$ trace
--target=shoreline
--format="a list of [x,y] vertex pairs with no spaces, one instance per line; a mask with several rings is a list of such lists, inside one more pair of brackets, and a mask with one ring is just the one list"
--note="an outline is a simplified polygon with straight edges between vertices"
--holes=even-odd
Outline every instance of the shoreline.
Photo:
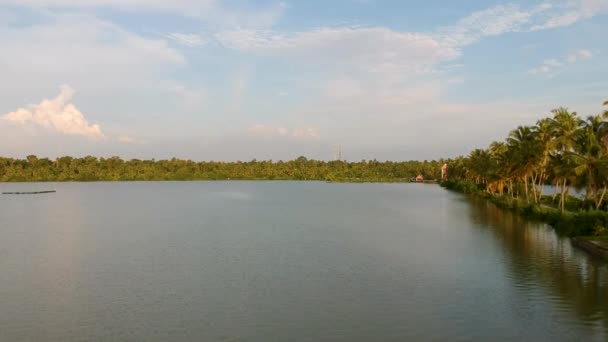
[[474,188],[469,184],[457,181],[446,181],[439,185],[447,190],[482,198],[502,209],[511,211],[523,217],[533,221],[540,222],[550,225],[558,234],[570,238],[572,244],[576,247],[594,256],[608,261],[608,235],[606,235],[606,227],[608,227],[608,212],[595,210],[574,212],[570,211],[562,212],[558,209],[542,204],[527,203],[524,199],[512,198],[507,195],[500,196],[492,195]]
[[[263,178],[219,178],[215,179],[129,179],[111,180],[107,179],[95,180],[42,180],[20,181],[0,181],[0,184],[17,184],[40,183],[100,183],[143,182],[223,182],[228,181],[239,182],[243,181],[260,182],[288,182],[314,182],[337,183],[350,183],[354,184],[365,183],[407,184],[417,183],[402,179],[368,179],[364,180],[352,179],[337,180],[317,179],[306,179],[284,178],[269,179]],[[439,184],[428,182],[424,184]]]

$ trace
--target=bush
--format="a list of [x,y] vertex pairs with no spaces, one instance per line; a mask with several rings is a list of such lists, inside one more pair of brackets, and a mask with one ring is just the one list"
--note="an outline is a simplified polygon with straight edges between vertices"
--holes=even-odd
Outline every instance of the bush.
[[476,193],[484,189],[483,184],[476,184],[470,181],[458,181],[448,180],[441,183],[440,185],[447,189],[468,194]]

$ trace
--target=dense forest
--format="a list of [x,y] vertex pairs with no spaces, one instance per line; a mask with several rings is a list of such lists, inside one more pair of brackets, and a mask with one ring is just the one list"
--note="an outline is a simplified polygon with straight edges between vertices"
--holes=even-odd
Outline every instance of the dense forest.
[[[566,108],[560,108],[552,110],[552,116],[540,119],[534,126],[520,126],[510,132],[506,140],[491,143],[487,149],[475,149],[466,157],[454,159],[450,164],[450,181],[460,181],[459,187],[464,191],[471,192],[480,190],[492,195],[520,199],[528,203],[544,206],[556,206],[562,211],[569,210],[573,211],[590,209],[607,210],[606,195],[608,188],[608,120],[608,111],[584,118]],[[572,188],[584,190],[585,196],[580,201],[568,195]],[[555,193],[544,197],[541,189],[548,184],[555,185]],[[608,107],[608,101],[603,104]]]
[[448,161],[431,161],[381,162],[375,160],[355,162],[310,160],[304,157],[289,161],[258,161],[254,160],[246,162],[197,162],[189,160],[142,160],[134,159],[126,161],[118,157],[100,158],[89,156],[81,158],[61,157],[54,160],[31,155],[24,159],[0,158],[0,181],[110,181],[133,180],[311,180],[365,182],[397,182],[406,181],[421,173],[426,179],[436,179],[440,177],[442,164]]

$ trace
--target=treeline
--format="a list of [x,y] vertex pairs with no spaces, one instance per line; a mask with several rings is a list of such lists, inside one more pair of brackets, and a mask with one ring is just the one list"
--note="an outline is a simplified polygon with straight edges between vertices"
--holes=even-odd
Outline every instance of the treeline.
[[[539,206],[556,206],[562,211],[600,210],[607,211],[606,196],[608,188],[608,120],[608,111],[597,115],[591,115],[584,118],[566,108],[559,108],[552,111],[552,116],[541,119],[534,126],[520,126],[510,132],[506,140],[491,143],[487,149],[475,149],[466,157],[455,159],[450,165],[450,180],[459,182],[448,185],[461,191],[470,192],[480,190],[497,197],[505,196]],[[570,188],[584,191],[585,197],[580,199],[569,196]],[[555,191],[550,195],[542,195],[544,185],[555,185]],[[608,107],[608,100],[604,105]]]
[[427,179],[440,179],[441,166],[446,160],[432,161],[380,162],[375,160],[355,162],[312,160],[302,157],[289,161],[258,161],[254,160],[246,162],[197,162],[190,160],[142,160],[134,159],[126,161],[118,157],[100,158],[89,156],[81,158],[61,157],[54,160],[29,155],[26,159],[0,158],[0,181],[7,182],[36,181],[118,181],[155,180],[312,180],[360,182],[402,182],[421,174]]

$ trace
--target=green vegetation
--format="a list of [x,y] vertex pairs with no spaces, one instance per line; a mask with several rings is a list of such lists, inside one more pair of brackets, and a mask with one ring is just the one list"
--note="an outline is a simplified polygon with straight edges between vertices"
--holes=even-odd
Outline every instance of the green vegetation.
[[[446,188],[461,192],[482,195],[500,207],[514,210],[527,217],[549,223],[559,231],[570,236],[597,236],[608,235],[608,206],[606,198],[608,187],[608,121],[608,112],[582,119],[575,113],[563,107],[552,111],[553,117],[540,119],[535,126],[521,126],[511,132],[504,142],[494,142],[486,149],[477,149],[471,152],[468,157],[456,158],[450,165],[450,180],[443,183]],[[584,198],[578,198],[568,195],[571,188],[585,191]],[[543,195],[542,188],[546,185],[555,185],[555,192],[551,195]]]
[[31,155],[24,160],[5,158],[0,158],[0,181],[6,182],[25,181],[111,181],[134,180],[307,180],[319,180],[337,182],[405,182],[420,173],[427,179],[436,179],[440,177],[440,168],[445,160],[435,161],[379,162],[375,160],[356,162],[332,161],[328,162],[308,159],[301,157],[291,161],[285,161],[213,162],[196,162],[189,160],[134,160],[124,161],[118,157],[106,158],[97,158],[89,156],[82,158],[62,157],[52,160]]
[[603,210],[597,210],[593,209],[585,210],[580,209],[583,200],[570,196],[566,200],[566,211],[562,212],[560,208],[557,208],[556,203],[551,196],[541,196],[540,203],[531,203],[522,198],[516,197],[512,197],[508,194],[498,195],[489,193],[480,188],[473,182],[458,180],[460,181],[449,180],[441,184],[448,189],[484,197],[497,206],[504,209],[512,210],[529,219],[550,224],[555,228],[558,233],[572,237],[577,236],[608,236],[608,212]]

